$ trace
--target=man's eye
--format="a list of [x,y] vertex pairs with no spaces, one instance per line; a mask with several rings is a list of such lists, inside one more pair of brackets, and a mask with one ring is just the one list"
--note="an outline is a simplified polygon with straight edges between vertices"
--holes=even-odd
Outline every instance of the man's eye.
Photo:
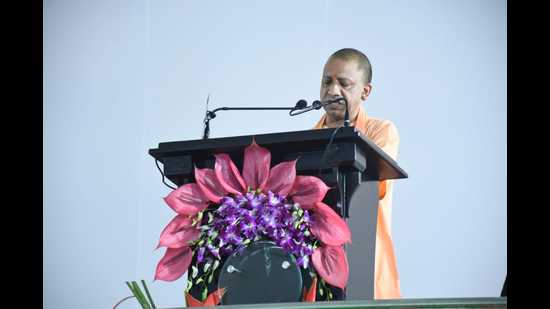
[[329,79],[325,80],[323,80],[323,85],[329,85],[331,82],[331,80]]

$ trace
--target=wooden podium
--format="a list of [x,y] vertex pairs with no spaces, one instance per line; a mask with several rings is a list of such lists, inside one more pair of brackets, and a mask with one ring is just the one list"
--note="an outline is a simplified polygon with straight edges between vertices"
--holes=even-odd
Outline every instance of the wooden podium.
[[345,246],[350,269],[350,276],[346,290],[334,295],[336,300],[372,300],[374,296],[374,267],[378,197],[378,184],[380,180],[407,178],[407,173],[387,154],[353,127],[343,127],[335,134],[331,146],[326,148],[335,129],[311,130],[208,139],[159,143],[158,148],[148,150],[149,154],[162,163],[165,176],[178,186],[194,181],[194,167],[203,168],[213,168],[215,160],[213,154],[227,152],[240,170],[242,170],[244,148],[251,144],[253,138],[261,146],[271,150],[271,167],[283,161],[298,159],[296,166],[297,175],[310,175],[320,177],[328,187],[336,188],[327,192],[324,202],[346,219],[352,233],[352,244]]

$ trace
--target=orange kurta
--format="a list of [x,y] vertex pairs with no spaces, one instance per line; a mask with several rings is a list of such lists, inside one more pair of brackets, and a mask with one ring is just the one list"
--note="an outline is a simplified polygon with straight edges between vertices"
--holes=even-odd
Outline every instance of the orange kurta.
[[[401,298],[400,291],[399,279],[391,234],[391,209],[393,180],[380,181],[377,227],[376,236],[375,261],[375,280],[374,295],[375,299],[382,299]],[[364,135],[372,141],[394,159],[397,159],[399,138],[396,126],[390,121],[377,119],[368,117],[366,112],[361,105],[357,117],[352,122],[352,126],[354,126]],[[326,128],[325,123],[326,115],[325,113],[313,129],[319,129]]]

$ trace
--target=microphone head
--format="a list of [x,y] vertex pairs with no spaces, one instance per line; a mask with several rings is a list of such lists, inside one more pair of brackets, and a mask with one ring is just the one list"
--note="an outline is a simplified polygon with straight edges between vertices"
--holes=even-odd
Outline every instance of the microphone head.
[[307,101],[303,99],[302,99],[298,101],[295,106],[295,109],[302,109],[306,107],[307,107]]
[[316,100],[312,102],[312,107],[313,107],[317,110],[321,108],[322,107],[321,102],[322,101]]

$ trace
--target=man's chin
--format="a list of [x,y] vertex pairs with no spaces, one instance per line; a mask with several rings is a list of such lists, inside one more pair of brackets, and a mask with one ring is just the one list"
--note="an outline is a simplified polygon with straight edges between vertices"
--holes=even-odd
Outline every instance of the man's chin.
[[344,110],[328,109],[326,111],[325,109],[327,116],[334,120],[343,120],[344,118],[345,112]]

